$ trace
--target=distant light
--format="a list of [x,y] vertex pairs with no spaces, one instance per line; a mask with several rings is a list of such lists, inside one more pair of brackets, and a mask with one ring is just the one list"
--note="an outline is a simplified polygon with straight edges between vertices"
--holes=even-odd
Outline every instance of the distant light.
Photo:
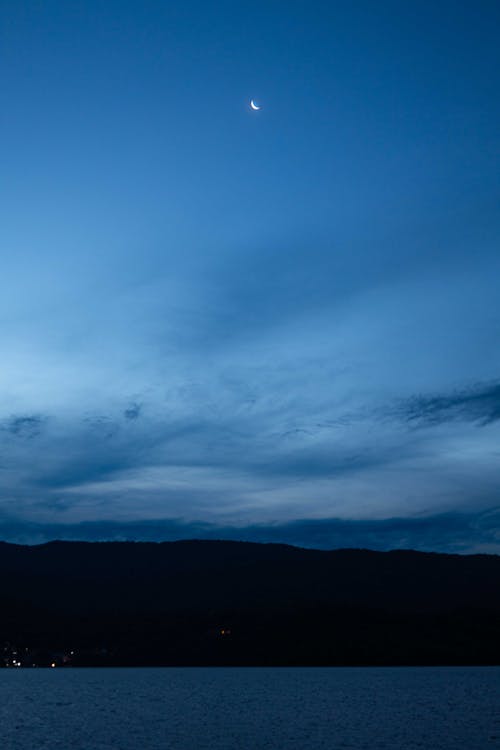
[[56,663],[52,662],[54,663],[51,663],[51,667],[54,668],[56,667]]

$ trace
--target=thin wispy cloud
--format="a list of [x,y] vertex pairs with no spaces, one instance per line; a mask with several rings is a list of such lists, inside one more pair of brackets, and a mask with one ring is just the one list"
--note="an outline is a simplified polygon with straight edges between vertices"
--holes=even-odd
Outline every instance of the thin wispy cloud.
[[38,415],[16,415],[5,419],[2,423],[0,429],[2,429],[11,435],[21,438],[33,438],[39,435],[45,422],[45,417]]
[[478,384],[474,386],[446,394],[422,396],[415,396],[404,403],[400,410],[400,414],[411,423],[430,424],[439,424],[452,421],[468,421],[486,425],[500,420],[500,383],[490,383],[488,384]]

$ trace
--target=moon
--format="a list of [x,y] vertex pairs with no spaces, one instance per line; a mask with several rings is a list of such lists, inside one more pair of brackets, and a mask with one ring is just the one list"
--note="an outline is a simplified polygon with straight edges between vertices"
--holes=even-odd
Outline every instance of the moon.
[[252,99],[250,102],[250,106],[254,111],[258,111],[262,109],[262,107],[255,104],[254,100]]

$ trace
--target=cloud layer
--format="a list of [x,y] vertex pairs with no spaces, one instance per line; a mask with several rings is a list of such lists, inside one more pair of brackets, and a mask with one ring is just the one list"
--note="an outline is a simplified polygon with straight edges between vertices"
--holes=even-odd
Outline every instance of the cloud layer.
[[297,520],[289,523],[261,524],[240,527],[201,523],[189,523],[173,519],[163,519],[135,522],[98,521],[67,524],[24,523],[17,521],[0,521],[0,536],[11,543],[40,544],[54,539],[80,541],[143,541],[156,542],[186,539],[227,539],[268,543],[281,543],[320,549],[353,548],[366,548],[379,550],[400,549],[413,549],[421,551],[439,551],[449,553],[483,554],[500,553],[500,509],[496,508],[477,515],[451,513],[415,518],[391,518],[381,521],[349,521],[336,519],[316,520]]

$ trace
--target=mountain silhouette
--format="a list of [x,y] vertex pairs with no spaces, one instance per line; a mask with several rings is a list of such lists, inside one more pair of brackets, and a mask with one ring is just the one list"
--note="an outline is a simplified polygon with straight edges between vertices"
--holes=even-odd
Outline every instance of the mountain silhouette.
[[84,665],[225,665],[500,664],[500,557],[493,555],[453,555],[407,551],[378,552],[354,549],[319,551],[282,545],[221,541],[182,541],[159,543],[125,542],[53,542],[33,547],[0,543],[0,644],[4,644],[4,663]]

